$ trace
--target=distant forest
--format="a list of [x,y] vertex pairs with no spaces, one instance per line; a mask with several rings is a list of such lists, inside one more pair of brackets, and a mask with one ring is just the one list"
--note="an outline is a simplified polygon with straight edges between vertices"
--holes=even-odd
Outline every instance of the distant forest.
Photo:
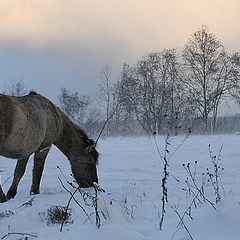
[[[143,56],[133,65],[124,63],[118,80],[113,79],[111,66],[107,65],[102,70],[97,94],[94,96],[84,95],[79,92],[72,92],[66,88],[60,90],[58,104],[68,116],[75,121],[93,136],[97,136],[105,124],[104,136],[146,135],[156,134],[201,134],[236,133],[240,132],[240,115],[228,116],[218,116],[220,106],[226,98],[234,100],[236,104],[240,104],[240,56],[238,52],[229,54],[220,41],[206,26],[202,26],[199,30],[193,33],[181,51],[174,49],[166,49],[149,53]],[[19,96],[26,94],[26,88],[22,81],[18,81],[7,89],[6,93]]]

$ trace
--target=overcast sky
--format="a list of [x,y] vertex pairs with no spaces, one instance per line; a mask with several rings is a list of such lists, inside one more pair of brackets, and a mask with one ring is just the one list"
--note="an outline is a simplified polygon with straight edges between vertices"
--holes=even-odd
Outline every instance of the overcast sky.
[[240,0],[235,0],[0,0],[0,89],[4,90],[7,85],[22,79],[28,89],[33,89],[56,101],[60,88],[65,87],[73,91],[78,91],[84,93],[94,93],[97,89],[101,69],[107,64],[112,66],[115,75],[119,75],[121,67],[124,62],[134,63],[139,57],[148,52],[174,47],[181,49],[193,32],[197,30],[203,25],[207,25],[211,31],[218,37],[229,52],[240,51]]

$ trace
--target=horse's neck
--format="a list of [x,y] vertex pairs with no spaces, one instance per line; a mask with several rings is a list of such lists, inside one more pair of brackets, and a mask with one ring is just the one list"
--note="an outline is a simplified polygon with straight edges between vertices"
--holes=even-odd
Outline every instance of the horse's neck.
[[88,139],[88,138],[84,131],[78,126],[74,123],[64,114],[63,117],[63,129],[62,134],[59,140],[57,141],[55,145],[69,158],[71,158],[72,155],[78,152],[79,153],[82,148],[83,144],[84,144],[84,140]]

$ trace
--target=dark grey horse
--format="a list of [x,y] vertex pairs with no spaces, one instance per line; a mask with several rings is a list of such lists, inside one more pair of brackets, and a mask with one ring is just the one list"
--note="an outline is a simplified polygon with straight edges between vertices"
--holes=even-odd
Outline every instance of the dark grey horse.
[[30,155],[34,153],[34,160],[32,182],[30,194],[38,194],[40,182],[44,166],[45,160],[52,144],[59,148],[63,153],[69,159],[73,175],[80,187],[88,187],[93,186],[93,183],[98,181],[96,165],[98,161],[98,153],[95,147],[94,141],[88,137],[82,129],[74,123],[56,106],[48,99],[34,92],[30,92],[28,95],[21,97],[16,97],[0,94],[0,155],[10,158],[18,159],[14,173],[14,177],[6,197],[4,194],[0,185],[0,203],[15,196],[17,192],[17,188],[20,180],[24,174],[28,160]]

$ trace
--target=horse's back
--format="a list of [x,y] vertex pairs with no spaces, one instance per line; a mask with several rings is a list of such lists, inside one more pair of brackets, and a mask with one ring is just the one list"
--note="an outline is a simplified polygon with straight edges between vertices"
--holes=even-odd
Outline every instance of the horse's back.
[[55,142],[60,136],[62,134],[63,124],[62,111],[49,100],[41,95],[34,92],[29,92],[31,93],[24,98],[29,98],[29,101],[34,103],[44,116],[45,131],[45,135],[44,140],[41,147],[46,147],[51,144]]
[[41,124],[41,128],[45,128],[40,130],[44,135],[43,142],[42,140],[41,147],[44,147],[43,148],[49,145],[50,145],[59,138],[62,132],[63,125],[62,120],[62,116],[61,112],[58,107],[55,106],[50,100],[35,92],[30,92],[29,94],[23,97],[19,98],[19,100],[22,104],[26,110],[30,112],[29,119],[30,117],[30,122],[34,122],[36,126],[36,124]]
[[[61,131],[61,118],[60,114],[54,104],[50,101],[44,97],[35,93],[31,93],[27,95],[22,97],[12,97],[4,95],[0,96],[0,115],[4,115],[1,120],[3,120],[3,126],[0,125],[3,129],[9,129],[7,134],[3,140],[2,148],[0,154],[9,157],[15,158],[24,157],[31,154],[40,148],[43,148],[50,145],[58,138]],[[5,115],[6,110],[4,109],[5,101],[8,102],[9,108],[11,111]],[[7,120],[10,124],[10,126],[6,127]],[[1,105],[3,106],[1,109]]]

